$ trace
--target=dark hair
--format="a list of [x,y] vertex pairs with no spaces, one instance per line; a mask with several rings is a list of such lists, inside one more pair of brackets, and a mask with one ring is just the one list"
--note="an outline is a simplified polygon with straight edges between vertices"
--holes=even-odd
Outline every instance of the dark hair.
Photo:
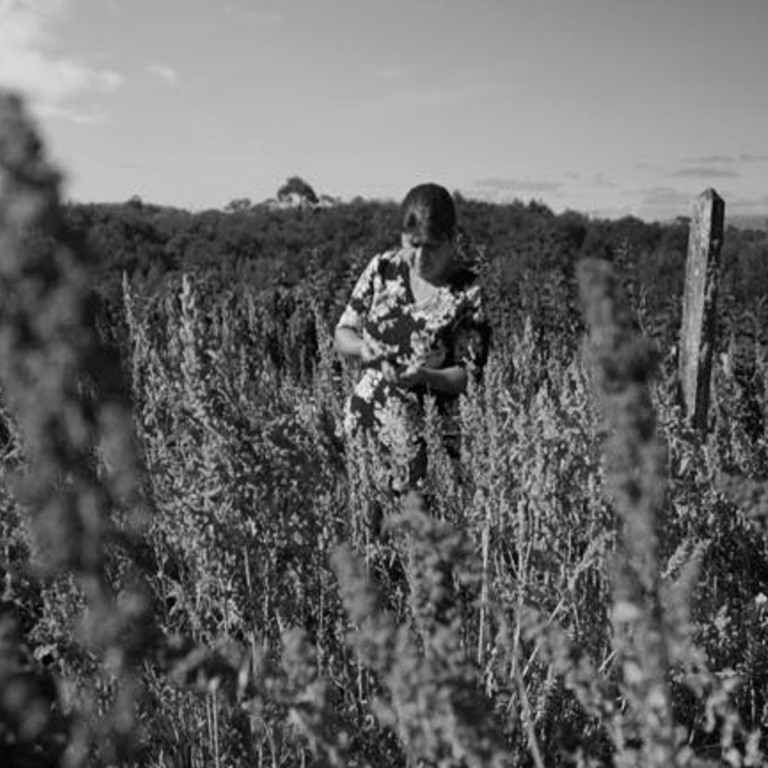
[[406,195],[401,206],[402,233],[424,238],[449,239],[454,236],[456,228],[456,210],[452,195],[443,187],[433,183],[425,183],[413,187]]

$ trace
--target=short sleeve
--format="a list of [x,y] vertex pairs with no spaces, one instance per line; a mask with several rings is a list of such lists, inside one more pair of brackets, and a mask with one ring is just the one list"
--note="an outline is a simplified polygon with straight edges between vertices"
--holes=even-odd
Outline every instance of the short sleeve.
[[347,327],[360,332],[363,327],[365,318],[373,303],[375,288],[375,277],[378,271],[381,258],[378,254],[369,263],[363,271],[354,288],[348,303],[338,322],[337,327]]
[[484,366],[487,359],[490,340],[490,327],[485,314],[480,287],[475,285],[467,290],[465,299],[460,308],[453,331],[451,355],[453,364],[478,370]]

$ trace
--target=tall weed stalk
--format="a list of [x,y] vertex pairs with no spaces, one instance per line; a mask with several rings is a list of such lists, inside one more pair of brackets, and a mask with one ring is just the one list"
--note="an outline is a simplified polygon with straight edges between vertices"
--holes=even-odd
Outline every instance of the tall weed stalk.
[[113,588],[108,574],[107,551],[117,545],[130,550],[146,529],[147,519],[128,397],[115,353],[102,344],[95,330],[96,299],[90,284],[93,256],[66,231],[59,204],[60,177],[44,157],[42,146],[16,98],[5,96],[0,101],[0,376],[5,401],[20,432],[27,465],[14,487],[32,515],[36,561],[54,574],[73,573],[88,605],[82,627],[86,644],[98,650],[118,682],[114,709],[100,726],[109,737],[103,744],[121,754],[129,747],[134,731],[134,700],[141,686],[136,671],[155,637],[150,603],[139,570],[124,572],[118,592]]
[[621,523],[620,551],[615,566],[613,611],[614,641],[622,677],[622,688],[637,716],[640,754],[636,764],[659,767],[677,763],[677,745],[669,685],[669,649],[661,600],[658,531],[658,512],[665,499],[665,453],[656,433],[655,417],[648,383],[655,367],[654,350],[635,328],[628,302],[621,294],[611,264],[596,260],[584,260],[579,265],[579,281],[589,331],[590,349],[596,375],[596,384],[601,394],[608,436],[604,448],[607,485]]

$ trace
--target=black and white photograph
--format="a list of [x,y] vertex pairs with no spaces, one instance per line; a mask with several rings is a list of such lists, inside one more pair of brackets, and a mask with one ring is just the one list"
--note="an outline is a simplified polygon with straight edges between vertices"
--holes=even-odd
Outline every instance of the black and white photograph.
[[0,768],[768,768],[768,0],[0,0]]

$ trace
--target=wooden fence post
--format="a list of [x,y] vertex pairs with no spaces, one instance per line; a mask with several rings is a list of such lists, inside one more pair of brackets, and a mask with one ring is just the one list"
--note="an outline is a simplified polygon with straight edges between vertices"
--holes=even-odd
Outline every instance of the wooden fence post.
[[690,225],[682,312],[683,312],[679,351],[679,373],[684,408],[689,424],[702,433],[706,432],[710,393],[710,382],[715,334],[715,308],[717,295],[719,260],[723,240],[725,202],[712,188],[704,191],[695,201]]

